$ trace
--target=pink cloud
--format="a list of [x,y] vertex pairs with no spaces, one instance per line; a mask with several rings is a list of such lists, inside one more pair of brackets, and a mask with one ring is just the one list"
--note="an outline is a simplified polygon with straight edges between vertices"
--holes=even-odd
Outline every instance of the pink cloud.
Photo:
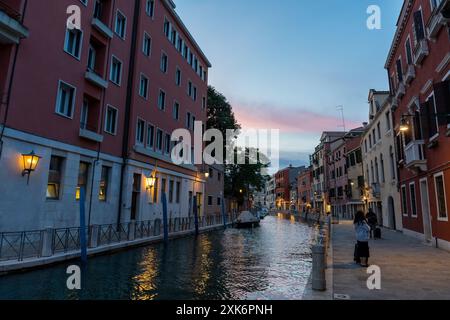
[[[283,108],[267,105],[255,105],[251,106],[244,104],[233,104],[233,110],[238,122],[245,128],[257,128],[278,129],[282,132],[291,133],[319,133],[323,131],[343,130],[339,127],[342,123],[342,119],[337,115],[330,115],[322,114],[306,110],[287,108]],[[361,126],[361,122],[346,120],[346,128],[355,128]]]

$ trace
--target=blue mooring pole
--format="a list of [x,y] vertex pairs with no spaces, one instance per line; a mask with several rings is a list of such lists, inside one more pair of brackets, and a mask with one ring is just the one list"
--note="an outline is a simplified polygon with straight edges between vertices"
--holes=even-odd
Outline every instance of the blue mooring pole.
[[168,230],[168,223],[167,204],[167,200],[166,193],[162,193],[162,197],[163,213],[163,223],[164,237],[164,241],[167,242],[169,237]]
[[80,199],[79,203],[80,207],[80,241],[81,255],[81,259],[82,263],[86,264],[87,262],[87,241],[86,230],[85,207],[85,187],[81,187],[80,190]]
[[228,227],[227,226],[227,217],[225,213],[224,202],[224,198],[222,195],[221,204],[221,209],[223,218],[224,228]]
[[199,224],[198,213],[197,200],[197,196],[194,196],[193,199],[193,212],[194,216],[195,230],[195,234],[198,235],[199,233]]

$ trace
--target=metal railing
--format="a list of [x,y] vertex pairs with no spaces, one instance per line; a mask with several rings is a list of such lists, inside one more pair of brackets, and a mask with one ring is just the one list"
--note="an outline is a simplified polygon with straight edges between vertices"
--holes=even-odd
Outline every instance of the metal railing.
[[[45,256],[79,251],[81,247],[80,240],[81,227],[74,227],[72,228],[65,228],[17,232],[8,232],[0,233],[0,262],[7,261],[22,261],[28,258],[39,258]],[[164,232],[164,226],[161,219],[144,221],[136,221],[117,224],[93,225],[86,230],[87,234],[87,243],[90,248],[110,245],[130,241],[161,236]],[[195,222],[194,217],[177,217],[168,219],[168,226],[169,234],[191,231],[195,231]],[[219,214],[199,217],[198,223],[199,228],[205,228],[223,225],[223,216]],[[231,223],[236,216],[233,212],[226,215],[227,223]],[[44,248],[48,242],[48,249]],[[49,239],[47,242],[43,239]]]

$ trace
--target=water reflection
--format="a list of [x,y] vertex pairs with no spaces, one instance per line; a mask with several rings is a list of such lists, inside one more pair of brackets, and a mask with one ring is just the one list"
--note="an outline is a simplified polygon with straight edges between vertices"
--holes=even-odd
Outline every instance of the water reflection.
[[168,243],[133,249],[112,255],[98,257],[90,259],[83,280],[81,291],[70,291],[66,289],[66,265],[60,265],[27,273],[0,277],[0,299],[129,299],[138,300],[161,299],[300,299],[309,278],[311,267],[310,240],[314,229],[289,218],[277,217],[266,217],[259,228],[248,230],[227,229],[192,237],[175,240]]

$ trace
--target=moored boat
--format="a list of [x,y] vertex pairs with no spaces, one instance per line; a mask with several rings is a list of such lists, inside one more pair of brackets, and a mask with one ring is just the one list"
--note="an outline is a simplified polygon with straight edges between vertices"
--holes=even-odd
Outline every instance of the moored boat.
[[258,227],[260,223],[260,219],[254,216],[251,212],[247,211],[243,211],[234,222],[234,226],[237,228],[251,228]]

